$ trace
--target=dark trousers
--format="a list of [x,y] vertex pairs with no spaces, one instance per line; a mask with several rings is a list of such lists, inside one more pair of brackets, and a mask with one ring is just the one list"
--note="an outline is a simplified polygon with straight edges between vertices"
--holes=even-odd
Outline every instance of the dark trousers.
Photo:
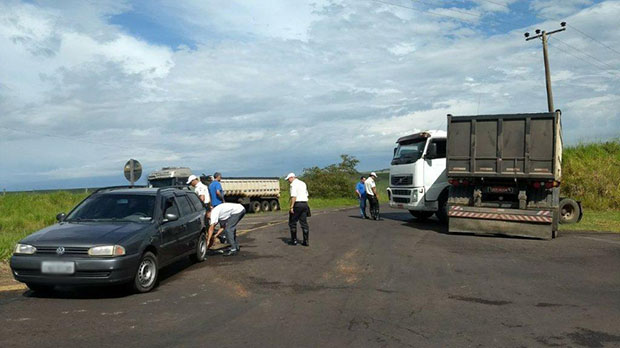
[[307,222],[307,218],[309,207],[307,202],[295,202],[293,209],[293,213],[289,213],[289,226],[292,240],[297,240],[297,221],[301,226],[304,240],[307,241],[309,240],[309,227]]
[[231,215],[230,217],[225,223],[225,228],[224,232],[226,236],[228,242],[231,246],[231,250],[239,250],[239,245],[237,241],[236,235],[237,225],[245,215],[245,211],[241,212],[242,213]]
[[367,197],[369,204],[369,209],[372,211],[376,211],[379,205],[379,202],[375,195],[368,195]]

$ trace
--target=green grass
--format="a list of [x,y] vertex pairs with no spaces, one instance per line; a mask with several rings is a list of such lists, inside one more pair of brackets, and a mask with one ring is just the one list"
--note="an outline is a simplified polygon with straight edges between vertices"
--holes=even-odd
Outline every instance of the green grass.
[[620,233],[620,211],[590,211],[586,210],[582,220],[576,224],[560,225],[560,231],[600,231]]
[[0,196],[0,260],[7,259],[11,254],[16,242],[28,235],[55,222],[55,215],[60,212],[67,212],[87,195],[83,193],[79,194],[75,193],[59,192],[40,194],[32,193],[11,194]]

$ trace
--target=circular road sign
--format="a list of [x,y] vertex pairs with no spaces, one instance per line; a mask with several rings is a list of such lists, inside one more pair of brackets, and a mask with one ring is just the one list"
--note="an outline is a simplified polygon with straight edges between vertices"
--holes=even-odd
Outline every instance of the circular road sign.
[[125,164],[124,169],[124,175],[129,182],[133,185],[135,181],[139,180],[141,176],[142,172],[142,167],[138,160],[131,159]]

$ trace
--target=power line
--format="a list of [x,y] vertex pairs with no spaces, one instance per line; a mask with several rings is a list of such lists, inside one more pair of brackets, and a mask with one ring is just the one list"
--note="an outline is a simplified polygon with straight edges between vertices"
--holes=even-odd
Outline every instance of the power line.
[[436,16],[444,17],[454,19],[472,24],[478,24],[475,22],[466,20],[462,18],[452,16],[444,14],[436,13],[428,10],[424,10],[412,7],[411,7],[380,0],[369,0],[371,1],[384,4],[386,5],[398,7],[426,13]]
[[570,27],[581,34],[587,37],[612,51],[619,55],[620,55],[620,52],[616,50],[604,43],[593,37],[578,29],[572,25],[568,24],[569,28]]
[[593,60],[599,62],[599,63],[604,65],[613,70],[617,70],[616,68],[602,61],[597,58],[578,48],[572,45],[571,45],[564,41],[559,39],[560,38],[553,38],[566,46],[567,46],[579,52]]
[[609,70],[593,63],[590,61],[576,55],[567,50],[564,49],[552,43],[549,45],[577,59],[589,64],[602,71],[606,72],[610,72]]

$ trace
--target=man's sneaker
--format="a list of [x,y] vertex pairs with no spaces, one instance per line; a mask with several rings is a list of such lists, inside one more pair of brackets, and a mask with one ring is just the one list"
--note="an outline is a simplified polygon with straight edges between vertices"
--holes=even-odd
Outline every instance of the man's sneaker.
[[298,244],[297,240],[295,239],[291,239],[293,240],[290,240],[288,244],[294,246]]
[[239,250],[235,249],[232,249],[222,255],[225,256],[233,256],[238,254]]

